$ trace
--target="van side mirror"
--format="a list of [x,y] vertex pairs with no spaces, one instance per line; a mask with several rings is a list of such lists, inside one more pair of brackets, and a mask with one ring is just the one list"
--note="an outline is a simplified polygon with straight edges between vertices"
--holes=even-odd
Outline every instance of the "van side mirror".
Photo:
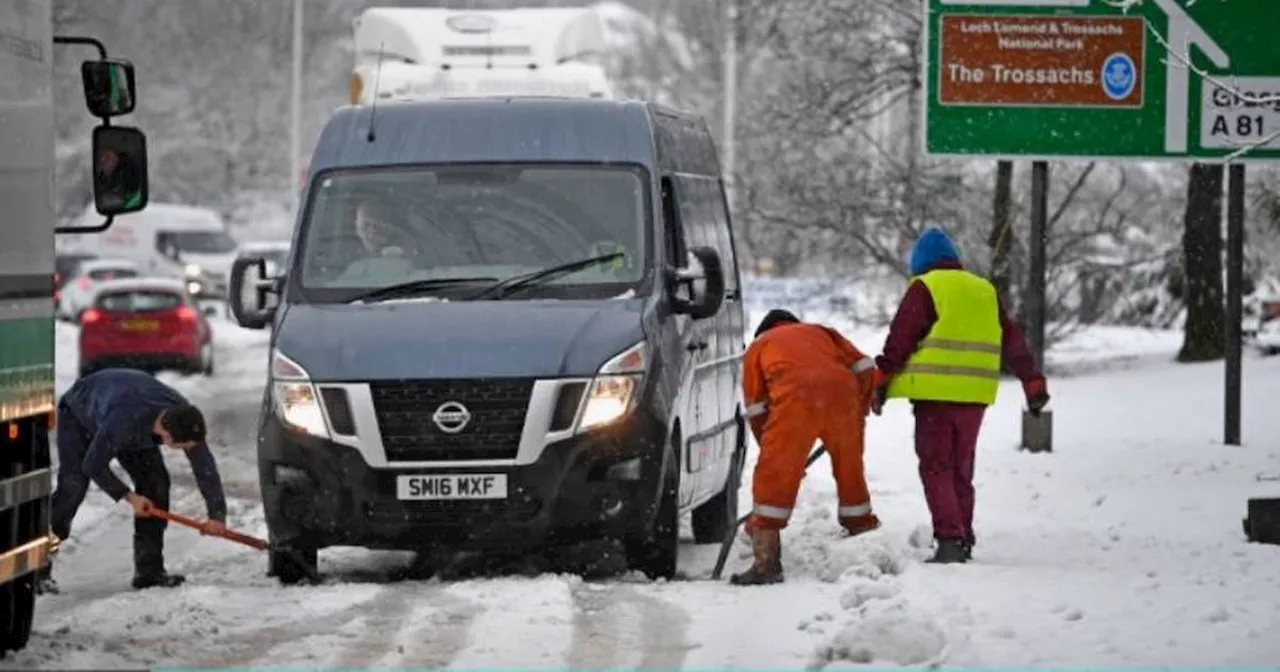
[[117,59],[103,59],[95,61],[84,61],[81,66],[81,75],[85,96],[86,106],[90,114],[101,119],[106,119],[131,113],[135,109],[136,89],[134,66],[128,61]]
[[136,128],[113,126],[99,126],[94,129],[92,137],[93,169],[93,189],[95,206],[98,213],[107,216],[136,212],[145,208],[149,199],[148,186],[148,168],[145,136]]
[[[676,314],[688,314],[692,319],[699,320],[712,317],[718,313],[725,299],[725,281],[722,262],[717,252],[711,247],[696,247],[689,250],[689,263],[686,267],[673,270],[669,275],[668,293]],[[686,300],[678,295],[675,290],[682,284],[686,284],[689,288],[690,299]]]
[[269,295],[276,295],[279,291],[279,280],[267,277],[265,259],[258,257],[242,257],[235,260],[229,273],[228,305],[234,318],[240,326],[250,329],[263,329],[274,320],[277,303],[268,301]]

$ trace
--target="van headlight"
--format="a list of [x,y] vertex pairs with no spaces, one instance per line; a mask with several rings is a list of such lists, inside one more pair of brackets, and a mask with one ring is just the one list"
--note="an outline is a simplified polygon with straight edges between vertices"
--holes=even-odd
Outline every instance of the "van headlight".
[[185,275],[190,276],[198,276],[202,274],[202,269],[200,265],[191,263],[185,265],[184,270]]
[[317,391],[311,381],[308,373],[298,364],[277,351],[273,350],[271,364],[272,392],[274,407],[278,417],[288,427],[299,432],[326,439],[330,436]]
[[636,393],[648,363],[647,344],[641,342],[616,355],[601,366],[591,383],[579,421],[578,430],[585,431],[613,423],[628,413],[636,401]]

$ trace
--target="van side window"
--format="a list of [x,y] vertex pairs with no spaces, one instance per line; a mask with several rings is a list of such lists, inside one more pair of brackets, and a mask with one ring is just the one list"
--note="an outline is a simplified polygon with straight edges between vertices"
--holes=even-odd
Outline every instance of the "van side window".
[[710,194],[710,207],[714,215],[717,244],[716,248],[722,259],[723,266],[726,270],[725,275],[725,283],[726,293],[736,293],[738,286],[738,280],[737,273],[732,270],[737,268],[736,252],[733,243],[730,217],[727,211],[724,191],[723,182],[712,183],[708,182],[708,187]]
[[666,254],[669,264],[674,267],[683,267],[686,263],[688,250],[685,234],[688,224],[681,221],[684,210],[677,205],[677,194],[673,179],[665,175],[661,180],[662,204],[666,243]]
[[700,180],[681,175],[676,181],[677,189],[677,203],[680,210],[682,228],[684,232],[685,242],[688,247],[708,246],[714,243],[708,236],[707,213]]

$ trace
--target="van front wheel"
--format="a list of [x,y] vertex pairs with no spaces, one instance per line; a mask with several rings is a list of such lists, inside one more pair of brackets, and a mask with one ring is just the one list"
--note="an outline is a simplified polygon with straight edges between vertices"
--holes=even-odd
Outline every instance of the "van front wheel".
[[[318,552],[314,549],[295,549],[291,552],[273,549],[268,552],[268,576],[274,577],[283,585],[293,585],[303,582],[311,575],[315,573],[318,566]],[[298,563],[308,563],[304,567]]]
[[672,452],[668,458],[656,504],[657,509],[647,538],[634,539],[625,545],[629,568],[640,570],[651,579],[672,579],[676,576],[679,539],[679,454],[680,437],[678,428],[672,435]]

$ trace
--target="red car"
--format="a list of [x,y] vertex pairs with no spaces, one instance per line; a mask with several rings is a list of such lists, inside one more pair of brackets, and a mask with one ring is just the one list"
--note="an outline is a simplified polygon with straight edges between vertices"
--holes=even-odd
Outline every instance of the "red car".
[[186,373],[212,376],[214,369],[214,349],[210,324],[181,281],[162,278],[129,278],[100,282],[94,289],[91,306],[82,313],[79,338],[80,376],[102,368],[113,367],[135,368],[153,373],[163,370],[176,370]]

